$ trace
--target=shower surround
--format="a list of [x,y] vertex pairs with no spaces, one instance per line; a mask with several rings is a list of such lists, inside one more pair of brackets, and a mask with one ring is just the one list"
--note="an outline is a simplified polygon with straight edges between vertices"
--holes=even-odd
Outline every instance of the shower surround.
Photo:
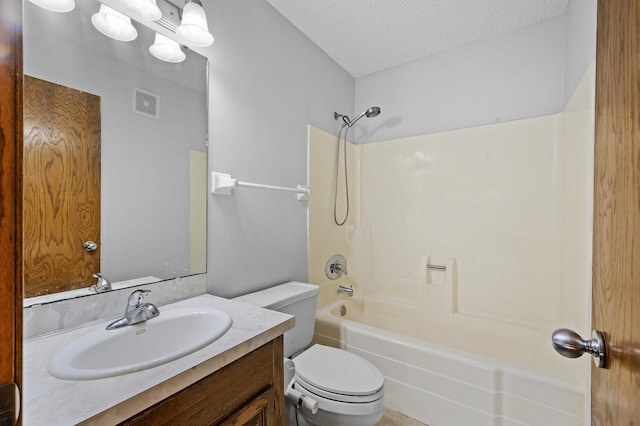
[[[554,386],[579,392],[580,403],[572,405],[568,413],[571,425],[585,423],[590,359],[567,360],[554,353],[550,341],[552,331],[563,326],[589,333],[589,291],[591,279],[591,224],[592,220],[593,140],[592,77],[591,70],[564,113],[360,145],[348,144],[351,214],[345,226],[337,228],[332,219],[336,136],[309,127],[309,184],[313,191],[309,199],[309,281],[321,285],[319,310],[344,297],[335,295],[336,284],[353,285],[364,318],[386,318],[374,325],[379,328],[392,323],[392,331],[470,355],[471,361],[478,355],[505,369],[540,379],[537,395],[553,392]],[[338,253],[346,256],[349,275],[336,281],[327,280],[324,271],[326,260]],[[390,408],[407,411],[402,405],[402,386],[390,386],[387,398]],[[433,426],[440,426],[443,413],[407,413]],[[349,347],[346,328],[338,327],[338,335],[330,336],[334,344]],[[380,368],[392,383],[400,381],[391,361]],[[492,329],[489,339],[476,339],[470,331],[484,327]],[[498,424],[519,424],[515,418],[491,412]],[[375,343],[366,350],[351,348],[362,355],[376,347]],[[380,360],[388,355],[372,352],[371,358]],[[446,270],[428,268],[426,264],[446,266]],[[524,394],[515,397],[530,402],[535,400]],[[415,388],[415,384],[406,384],[405,389]],[[525,350],[533,356],[519,356]]]

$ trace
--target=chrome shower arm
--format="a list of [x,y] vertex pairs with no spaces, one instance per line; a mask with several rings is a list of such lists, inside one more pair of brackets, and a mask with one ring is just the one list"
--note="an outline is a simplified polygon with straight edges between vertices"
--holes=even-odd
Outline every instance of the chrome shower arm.
[[349,122],[348,125],[350,127],[367,114],[368,109],[367,111],[364,111]]

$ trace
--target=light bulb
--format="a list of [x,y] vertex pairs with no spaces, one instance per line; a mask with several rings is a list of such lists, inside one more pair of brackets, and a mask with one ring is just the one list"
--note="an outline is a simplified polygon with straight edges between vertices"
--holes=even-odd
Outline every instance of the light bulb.
[[75,7],[75,0],[29,0],[34,4],[50,11],[64,13],[72,11]]
[[161,19],[162,13],[156,3],[156,0],[113,0],[113,6],[118,9],[121,10],[129,16],[135,19],[141,20],[154,21]]
[[183,14],[181,23],[176,30],[176,35],[188,45],[199,47],[205,47],[211,45],[214,40],[213,36],[209,33],[206,15],[204,9],[198,2],[190,1],[185,6],[183,10]]
[[186,57],[185,53],[181,49],[178,43],[161,34],[156,32],[154,44],[149,47],[149,52],[156,58],[166,62],[177,63],[184,61]]
[[103,34],[116,40],[123,41],[129,41],[134,40],[137,36],[137,30],[132,24],[130,18],[115,10],[101,3],[99,12],[91,16],[91,21],[95,28]]

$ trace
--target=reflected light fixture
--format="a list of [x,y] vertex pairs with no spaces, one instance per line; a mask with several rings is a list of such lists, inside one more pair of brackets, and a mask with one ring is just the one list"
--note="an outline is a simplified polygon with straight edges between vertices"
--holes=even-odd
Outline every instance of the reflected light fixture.
[[103,34],[113,39],[121,41],[133,41],[137,36],[137,30],[132,24],[130,18],[102,3],[100,6],[99,12],[91,16],[91,21],[95,28]]
[[129,16],[135,19],[141,20],[154,21],[161,19],[162,13],[155,0],[114,0],[113,6],[125,12]]
[[75,7],[75,0],[29,0],[34,4],[50,11],[64,13],[72,11]]
[[[154,43],[148,50],[155,58],[172,63],[179,63],[187,58],[180,46],[207,47],[214,43],[214,36],[209,32],[206,14],[200,0],[184,0],[185,4],[182,10],[170,0],[98,0],[100,5],[99,11],[91,16],[91,21],[94,27],[104,35],[119,41],[131,41],[137,38],[138,32],[131,19],[138,19],[142,25],[152,28],[157,24],[170,32],[168,37],[156,31]],[[75,8],[75,0],[28,0],[33,4],[48,10],[56,12],[69,12]],[[163,9],[167,16],[163,17]],[[163,8],[158,7],[158,1]]]
[[166,62],[177,63],[184,61],[186,57],[185,53],[182,50],[177,42],[161,34],[156,32],[154,44],[149,47],[149,52],[156,58]]
[[214,38],[209,31],[205,12],[199,0],[187,0],[183,10],[181,23],[176,30],[176,35],[188,45],[198,47],[206,47],[214,43]]

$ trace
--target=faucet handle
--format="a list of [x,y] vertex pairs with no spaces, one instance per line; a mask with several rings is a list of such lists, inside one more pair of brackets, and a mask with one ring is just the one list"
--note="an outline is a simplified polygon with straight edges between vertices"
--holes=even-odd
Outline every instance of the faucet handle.
[[97,282],[90,286],[90,290],[95,291],[93,292],[99,293],[112,290],[111,284],[108,279],[101,274],[99,273],[94,273],[92,277],[97,278]]
[[347,275],[348,273],[347,274],[346,264],[342,264],[338,262],[334,263],[333,262],[330,266],[331,271],[334,273],[340,273]]
[[325,268],[325,272],[328,278],[333,280],[337,279],[343,275],[347,275],[347,263],[345,257],[339,254],[338,254],[331,257],[328,261]]
[[109,285],[111,284],[107,278],[100,273],[95,273],[94,272],[93,277],[98,279],[98,283],[96,284]]
[[144,296],[145,296],[151,293],[151,290],[137,290],[133,292],[132,292],[128,300],[128,305],[131,306],[135,307],[139,307],[144,304]]

